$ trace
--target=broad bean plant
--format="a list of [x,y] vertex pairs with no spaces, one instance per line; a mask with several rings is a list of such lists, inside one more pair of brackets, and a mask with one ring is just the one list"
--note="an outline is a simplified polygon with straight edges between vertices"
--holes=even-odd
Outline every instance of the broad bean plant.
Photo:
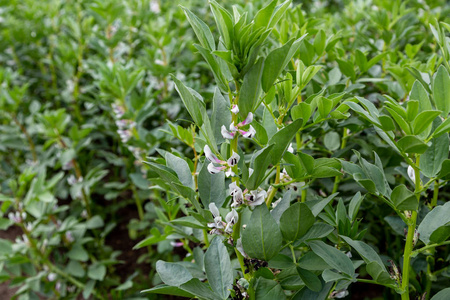
[[[346,297],[352,285],[362,283],[384,286],[391,297],[405,299],[446,299],[450,294],[450,288],[445,288],[446,276],[448,261],[450,207],[440,192],[449,180],[450,83],[447,33],[448,23],[427,24],[441,50],[428,62],[394,66],[399,54],[386,47],[402,47],[392,31],[395,26],[401,31],[408,7],[398,2],[392,5],[392,13],[384,10],[372,15],[376,26],[387,29],[379,39],[361,51],[344,39],[349,33],[336,31],[330,37],[312,20],[305,21],[302,12],[289,1],[279,3],[275,0],[251,14],[237,5],[228,10],[215,1],[209,2],[215,24],[214,31],[197,15],[182,7],[199,43],[194,45],[209,67],[217,84],[210,101],[172,75],[177,91],[193,123],[187,128],[171,125],[172,134],[192,149],[191,159],[177,152],[159,151],[160,156],[150,157],[145,161],[154,176],[151,180],[183,201],[182,215],[164,221],[164,233],[157,231],[136,246],[140,248],[152,244],[160,237],[178,237],[189,254],[180,262],[158,260],[155,267],[163,284],[142,292],[206,299],[325,299]],[[397,253],[379,254],[377,240],[363,224],[368,221],[382,225],[391,242],[399,234]],[[374,205],[382,208],[383,214],[372,214],[366,221],[367,208]],[[375,146],[355,146],[366,135]],[[412,59],[416,51],[411,44],[403,48]],[[395,82],[381,74],[385,70],[392,72]],[[379,42],[385,52],[377,53]],[[348,11],[348,18],[359,18]],[[376,147],[383,151],[367,151]],[[401,77],[402,67],[407,76]]]

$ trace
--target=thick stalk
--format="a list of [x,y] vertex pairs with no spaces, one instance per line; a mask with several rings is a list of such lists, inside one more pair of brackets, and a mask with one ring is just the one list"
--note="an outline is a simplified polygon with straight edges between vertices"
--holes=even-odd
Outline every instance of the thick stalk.
[[[430,255],[426,257],[427,265],[427,272],[426,277],[425,294],[426,292],[425,299],[428,300],[430,297],[431,288],[432,284],[432,281],[434,277],[433,272],[433,268],[435,264],[434,253],[435,255],[435,248],[431,248],[430,251]],[[434,183],[434,188],[433,197],[430,205],[430,209],[433,209],[437,204],[438,197],[439,191],[439,183],[437,179]]]
[[[404,252],[403,263],[402,284],[402,288],[403,292],[401,296],[401,300],[409,300],[409,283],[410,263],[412,251],[414,246],[413,243],[416,226],[417,216],[417,211],[412,211],[408,226],[408,230]],[[416,162],[414,167],[415,175],[415,187],[416,197],[420,203],[420,196],[421,184],[419,164],[420,160],[420,156],[418,154],[416,157]]]

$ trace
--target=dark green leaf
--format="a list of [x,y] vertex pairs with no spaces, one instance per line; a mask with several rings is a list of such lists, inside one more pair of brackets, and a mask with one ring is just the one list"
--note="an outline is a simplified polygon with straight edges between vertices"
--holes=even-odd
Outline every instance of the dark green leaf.
[[284,238],[289,241],[294,241],[302,237],[311,227],[314,224],[315,220],[314,216],[311,211],[306,204],[297,202],[289,207],[282,215],[280,221],[280,228]]
[[278,254],[281,248],[282,239],[280,230],[275,220],[270,214],[266,205],[263,204],[256,207],[252,213],[250,220],[242,234],[242,241],[244,250],[250,257],[268,261],[273,257]]
[[213,291],[219,295],[221,299],[227,299],[230,294],[230,290],[233,284],[233,270],[227,250],[219,236],[216,236],[212,241],[205,254],[204,261],[205,271],[210,285]]

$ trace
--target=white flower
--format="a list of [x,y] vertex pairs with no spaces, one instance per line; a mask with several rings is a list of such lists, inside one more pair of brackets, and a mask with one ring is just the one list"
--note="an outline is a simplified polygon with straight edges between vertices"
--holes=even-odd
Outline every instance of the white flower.
[[230,192],[230,194],[233,198],[233,202],[231,205],[231,207],[239,207],[243,202],[244,198],[242,190],[239,186],[237,186],[236,182],[232,182],[229,186]]
[[249,139],[253,138],[256,134],[256,130],[250,125],[249,129],[248,131],[240,130],[239,131],[243,136],[245,138],[249,138]]
[[205,145],[204,148],[204,152],[207,159],[211,162],[221,164],[225,162],[217,158],[217,156],[213,153],[208,145]]
[[252,112],[249,112],[245,120],[242,122],[238,124],[238,127],[244,126],[250,124],[253,120],[253,116]]
[[68,242],[70,243],[74,241],[74,238],[71,231],[66,231],[65,234],[65,236]]
[[47,277],[48,281],[49,281],[51,282],[56,280],[57,276],[55,273],[49,273]]
[[237,153],[233,151],[232,156],[227,160],[227,164],[230,166],[234,166],[237,165],[240,159],[240,157]]
[[234,124],[234,120],[230,125],[229,128],[231,132],[235,132],[239,130],[238,129]]
[[235,176],[235,174],[232,169],[231,166],[225,173],[226,177],[231,177]]
[[214,222],[212,223],[208,223],[208,227],[213,228],[219,229],[223,229],[224,227],[224,223],[222,220],[222,216],[221,218],[220,213],[215,203],[210,203],[209,205],[209,209],[212,214],[214,218]]
[[211,174],[216,174],[222,171],[227,168],[225,166],[215,167],[213,163],[209,163],[208,167],[207,168],[208,172]]
[[238,105],[234,104],[232,107],[231,112],[235,114],[239,113],[239,109]]
[[407,173],[410,179],[415,183],[415,171],[412,166],[408,166]]
[[238,214],[235,209],[232,209],[226,216],[225,220],[227,224],[225,228],[225,232],[229,234],[231,234],[233,231],[232,226],[237,223],[238,219]]
[[224,125],[222,125],[221,130],[222,137],[226,139],[233,139],[235,135],[235,133],[233,132],[229,132]]
[[292,146],[292,144],[291,142],[287,150],[287,151],[291,153],[294,153],[294,150]]
[[263,190],[259,191],[250,191],[250,193],[245,196],[246,199],[249,206],[253,208],[264,203],[265,199],[267,196],[267,192]]
[[162,13],[161,12],[161,11],[159,3],[157,0],[152,0],[150,3],[150,11],[151,11],[156,14]]

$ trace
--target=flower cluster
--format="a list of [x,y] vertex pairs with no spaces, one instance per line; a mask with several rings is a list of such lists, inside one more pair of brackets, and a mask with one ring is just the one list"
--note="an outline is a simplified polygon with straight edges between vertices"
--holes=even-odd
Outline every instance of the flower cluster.
[[233,231],[232,226],[237,223],[238,219],[238,214],[235,209],[233,209],[227,214],[225,218],[225,222],[223,221],[221,216],[219,210],[215,204],[216,203],[210,203],[209,205],[209,209],[212,214],[214,218],[214,222],[212,223],[208,223],[208,227],[212,228],[210,232],[210,234],[231,234]]
[[[256,130],[254,129],[252,125],[250,125],[247,131],[243,130],[243,127],[249,124],[253,121],[253,113],[249,112],[245,120],[241,122],[236,125],[235,126],[234,121],[230,124],[229,128],[230,132],[223,124],[221,128],[221,133],[224,139],[232,139],[237,135],[235,134],[239,133],[245,138],[249,138],[249,139],[253,138],[256,134]],[[235,115],[239,112],[239,108],[235,104],[231,110]]]
[[[233,152],[232,156],[226,161],[221,160],[213,153],[208,145],[205,145],[204,150],[205,155],[206,157],[210,162],[207,168],[210,174],[216,174],[224,170],[228,170],[225,173],[227,177],[234,176],[235,176],[235,174],[232,169],[232,167],[237,165],[240,159],[240,157],[237,153]],[[221,166],[216,166],[216,165],[220,165]]]
[[247,189],[243,191],[236,183],[237,182],[233,182],[229,185],[230,193],[231,197],[232,195],[233,202],[230,207],[238,207],[243,204],[246,204],[252,208],[253,208],[264,203],[267,196],[267,192],[263,190],[259,190],[249,191]]

